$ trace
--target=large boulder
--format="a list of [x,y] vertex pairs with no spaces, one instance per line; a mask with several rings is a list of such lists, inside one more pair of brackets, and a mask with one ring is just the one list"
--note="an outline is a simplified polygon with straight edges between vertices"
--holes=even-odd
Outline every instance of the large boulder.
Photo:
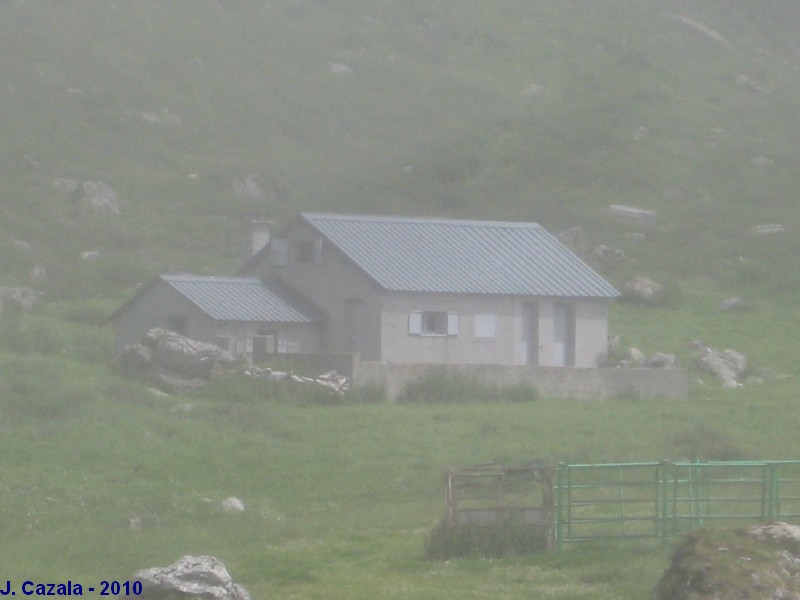
[[2,312],[4,305],[12,304],[23,310],[28,311],[32,310],[38,304],[42,297],[42,293],[26,287],[0,287],[0,314]]
[[715,350],[707,347],[702,347],[700,353],[700,357],[698,361],[698,367],[715,375],[723,382],[723,387],[730,389],[742,386],[741,381],[747,372],[748,366],[748,362],[746,356],[740,352],[730,349],[726,349],[722,351]]
[[212,600],[250,600],[250,596],[244,587],[235,583],[223,563],[212,556],[203,555],[201,556],[184,556],[168,567],[143,569],[137,572],[134,577],[142,583],[143,591],[141,597],[147,600],[173,600],[202,598]]
[[228,364],[233,363],[233,357],[215,344],[201,342],[162,328],[155,328],[148,331],[142,342],[152,350],[153,360],[162,370],[175,373],[187,377],[209,377],[215,364]]
[[168,392],[193,390],[205,385],[214,373],[215,369],[232,367],[235,362],[234,356],[215,345],[194,340],[163,328],[153,328],[144,335],[142,343],[126,346],[119,356],[120,367],[127,375],[145,377],[161,389]]
[[117,195],[112,188],[103,182],[85,181],[80,181],[73,192],[72,197],[74,201],[84,204],[92,208],[95,212],[115,215],[119,215],[121,211]]
[[800,600],[800,527],[780,522],[773,522],[739,530],[704,530],[690,533],[673,553],[670,565],[657,584],[654,596],[656,600],[738,600],[742,599],[787,600]]

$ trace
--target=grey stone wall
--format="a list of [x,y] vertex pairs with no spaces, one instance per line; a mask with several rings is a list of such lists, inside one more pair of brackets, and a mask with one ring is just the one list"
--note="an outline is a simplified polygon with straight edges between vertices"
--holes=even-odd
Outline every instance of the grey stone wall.
[[396,399],[408,383],[420,379],[431,369],[447,369],[454,373],[477,377],[486,382],[500,387],[518,384],[529,384],[536,388],[541,396],[548,397],[600,400],[631,394],[644,398],[662,398],[684,400],[688,399],[688,377],[683,369],[615,368],[571,368],[486,365],[446,365],[394,364],[354,360],[353,385],[379,384],[385,386],[389,400]]

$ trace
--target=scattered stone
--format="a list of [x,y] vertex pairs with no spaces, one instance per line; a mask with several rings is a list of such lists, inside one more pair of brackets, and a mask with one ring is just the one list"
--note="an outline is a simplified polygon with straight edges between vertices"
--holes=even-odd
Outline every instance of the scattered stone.
[[642,351],[635,347],[630,347],[626,353],[626,359],[634,364],[640,364],[644,362],[646,358],[646,356]]
[[724,389],[732,389],[741,387],[741,380],[747,370],[748,362],[744,354],[734,350],[726,349],[721,352],[708,347],[703,346],[700,350],[700,357],[698,361],[699,368],[714,374],[722,381]]
[[670,369],[676,367],[677,363],[676,355],[663,353],[655,353],[643,362],[643,366],[650,368]]
[[121,211],[119,202],[116,193],[106,184],[101,182],[85,181],[81,181],[72,194],[73,201],[88,205],[94,210],[99,213],[115,215],[119,215]]
[[15,304],[21,309],[27,311],[33,310],[40,301],[43,295],[42,293],[26,287],[0,287],[0,313],[4,307],[10,304]]
[[723,300],[719,305],[719,309],[726,311],[739,311],[744,310],[748,307],[746,302],[742,299],[738,297],[730,297]]
[[721,34],[709,27],[680,14],[667,15],[674,21],[684,26],[691,31],[706,39],[714,42],[724,47],[729,50],[733,50],[732,45]]
[[334,74],[339,75],[347,75],[354,74],[354,70],[348,66],[342,63],[336,62],[328,62],[329,71]]
[[34,249],[32,245],[28,242],[23,240],[14,239],[12,243],[13,243],[13,247],[17,250],[24,252],[32,252]]
[[610,212],[639,222],[648,225],[652,225],[656,223],[657,219],[657,214],[654,210],[649,210],[636,207],[616,204],[612,204],[607,207]]
[[621,249],[615,248],[604,244],[600,244],[592,249],[592,255],[597,259],[603,261],[617,261],[625,259],[625,254]]
[[29,278],[33,281],[39,281],[45,279],[47,275],[47,268],[41,264],[37,264],[30,270],[29,274]]
[[545,89],[543,85],[537,83],[533,83],[525,88],[522,93],[523,95],[532,97],[540,95]]
[[763,236],[779,234],[785,232],[785,226],[782,224],[760,224],[752,227],[750,231],[755,235]]
[[242,178],[234,178],[232,184],[234,194],[241,197],[259,200],[265,199],[266,195],[264,191],[253,176],[249,176]]
[[163,107],[157,111],[143,111],[139,113],[140,120],[148,124],[177,126],[181,125],[181,120],[179,116],[175,115],[166,107]]
[[188,600],[199,598],[210,600],[251,600],[249,593],[241,586],[235,583],[223,563],[214,557],[205,555],[203,556],[185,556],[168,567],[144,569],[137,572],[133,577],[142,583],[143,589],[142,597],[157,600],[178,600],[184,598]]
[[663,285],[643,276],[637,276],[624,282],[624,291],[637,300],[651,301],[663,290]]
[[95,250],[90,251],[85,251],[81,253],[81,259],[88,262],[95,261],[100,257],[100,252]]
[[760,167],[764,167],[770,164],[772,161],[763,155],[758,155],[752,159],[752,163],[756,166]]
[[237,513],[245,511],[245,507],[243,503],[239,498],[231,496],[226,498],[221,502],[221,506],[224,511],[230,513]]
[[119,357],[119,364],[124,373],[129,376],[145,377],[166,393],[182,390],[193,390],[203,386],[210,380],[216,369],[223,369],[233,366],[235,359],[216,345],[200,342],[161,328],[156,328],[148,331],[144,336],[141,343],[127,346],[123,349]]
[[65,193],[70,194],[75,193],[78,188],[79,184],[77,180],[66,178],[58,178],[54,180],[54,187],[58,190]]
[[736,84],[750,91],[757,92],[765,94],[770,94],[771,92],[769,89],[759,85],[752,81],[747,75],[742,74],[736,77]]

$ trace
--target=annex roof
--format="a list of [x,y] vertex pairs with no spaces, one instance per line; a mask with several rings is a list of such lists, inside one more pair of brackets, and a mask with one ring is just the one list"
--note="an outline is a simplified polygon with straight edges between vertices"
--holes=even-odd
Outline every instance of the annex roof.
[[390,291],[525,295],[560,297],[595,297],[610,298],[620,296],[616,289],[542,227],[535,223],[374,216],[305,212],[300,216],[382,288]]
[[247,277],[223,277],[188,275],[161,275],[157,278],[169,285],[213,319],[221,321],[295,323],[312,323],[320,321],[322,317],[319,311],[276,282]]

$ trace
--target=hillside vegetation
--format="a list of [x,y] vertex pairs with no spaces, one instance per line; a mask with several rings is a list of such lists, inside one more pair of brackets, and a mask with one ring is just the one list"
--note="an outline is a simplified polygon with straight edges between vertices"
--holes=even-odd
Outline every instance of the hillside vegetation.
[[[258,0],[63,0],[0,0],[0,286],[28,286],[43,293],[43,301],[29,314],[6,304],[0,316],[0,533],[6,541],[0,557],[10,579],[126,578],[141,567],[169,564],[182,554],[215,553],[256,597],[315,598],[648,598],[668,556],[661,547],[571,549],[562,555],[439,563],[422,560],[424,539],[442,512],[440,477],[443,466],[487,462],[655,460],[665,458],[799,458],[795,423],[800,327],[800,116],[800,6],[792,0],[458,0]],[[695,364],[688,340],[745,351],[764,383],[726,391],[711,377],[693,371],[690,402],[673,404],[620,399],[601,404],[539,400],[514,404],[471,397],[456,405],[306,404],[228,380],[194,398],[162,397],[117,376],[106,317],[140,285],[158,272],[232,273],[238,265],[243,219],[258,213],[282,223],[301,210],[537,221],[554,232],[583,227],[582,254],[617,286],[637,274],[668,284],[669,300],[656,306],[620,302],[612,310],[611,327],[625,346],[677,354],[683,367]],[[115,192],[120,212],[96,209],[80,198],[79,182],[103,182]],[[656,211],[656,223],[648,226],[608,212],[611,203]],[[239,516],[222,513],[217,502],[228,495],[238,495],[249,509]],[[748,311],[721,312],[719,301],[734,294],[745,299]],[[590,250],[603,243],[625,256],[601,261]],[[780,224],[779,232],[759,236],[754,226]]]

